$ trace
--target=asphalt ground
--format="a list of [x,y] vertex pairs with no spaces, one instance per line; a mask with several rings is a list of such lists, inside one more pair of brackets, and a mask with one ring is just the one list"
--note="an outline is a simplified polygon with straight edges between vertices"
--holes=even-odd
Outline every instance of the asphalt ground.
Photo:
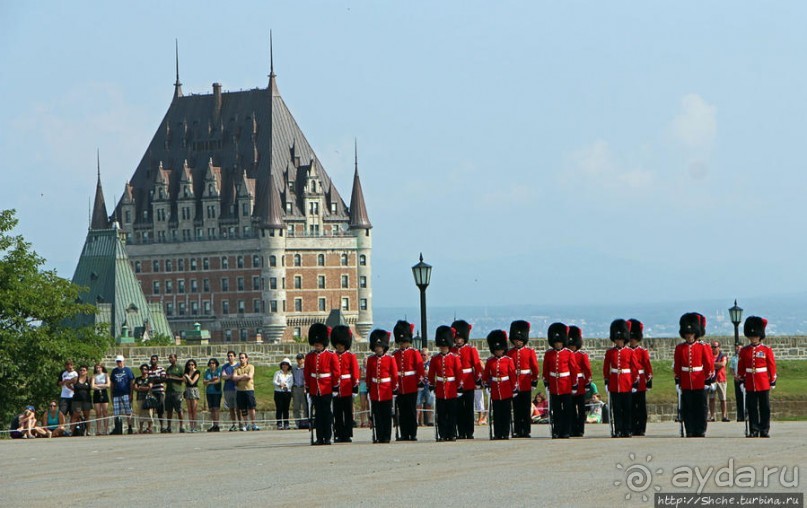
[[[433,427],[420,428],[419,441],[372,445],[370,429],[356,429],[353,443],[310,447],[308,430],[114,436],[1,441],[0,506],[71,506],[134,505],[257,506],[474,506],[495,504],[499,506],[652,506],[653,493],[696,493],[703,476],[709,474],[702,492],[744,493],[804,493],[807,488],[807,470],[807,422],[774,422],[770,439],[746,439],[740,422],[710,424],[706,438],[680,439],[676,423],[649,424],[647,436],[627,439],[610,439],[608,425],[588,425],[585,438],[551,440],[547,425],[534,425],[530,440],[488,441],[488,426],[476,427],[476,440],[435,443]],[[731,472],[734,483],[718,487],[715,483],[716,472],[723,469],[723,485]],[[746,481],[751,470],[756,476],[754,488],[738,481],[741,471]],[[778,469],[762,482],[765,467]],[[688,477],[691,485],[680,483]]]

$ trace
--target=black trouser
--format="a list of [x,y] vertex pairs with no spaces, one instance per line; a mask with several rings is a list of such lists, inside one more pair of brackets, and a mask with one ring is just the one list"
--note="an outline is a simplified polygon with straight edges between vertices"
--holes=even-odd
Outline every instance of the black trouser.
[[511,421],[512,399],[506,399],[502,400],[493,400],[489,401],[490,406],[492,409],[492,415],[493,421],[488,423],[493,425],[493,434],[495,439],[507,439],[510,437],[511,425]]
[[416,439],[417,435],[417,400],[418,392],[406,394],[400,394],[396,396],[397,411],[396,411],[400,437],[404,440]]
[[646,431],[647,418],[646,397],[646,391],[638,391],[632,394],[632,432],[636,435],[644,435]]
[[457,401],[457,414],[456,419],[457,437],[461,439],[468,438],[473,438],[475,422],[474,407],[474,400],[475,394],[473,389],[466,390],[459,394]]
[[385,401],[372,401],[371,405],[372,411],[372,421],[375,431],[375,436],[376,442],[389,442],[391,438],[392,426],[392,400]]
[[705,435],[707,426],[707,417],[708,411],[706,391],[702,389],[694,390],[682,390],[681,396],[682,402],[682,414],[687,437],[697,437]]
[[276,391],[274,394],[274,400],[276,407],[276,418],[278,427],[289,427],[289,409],[292,395],[291,392]]
[[750,391],[746,392],[746,399],[750,430],[753,433],[757,433],[768,434],[770,429],[770,400],[769,398],[770,390],[764,391]]
[[531,430],[531,391],[520,391],[513,397],[513,431],[514,437],[529,437]]
[[552,429],[552,437],[560,437],[565,438],[570,436],[573,417],[572,397],[571,393],[558,395],[551,394],[550,399],[550,406]]
[[353,400],[352,395],[344,397],[337,397],[333,399],[334,419],[335,437],[343,441],[353,437]]
[[584,434],[585,425],[587,416],[587,411],[585,400],[585,394],[580,395],[572,395],[572,405],[574,412],[572,427],[572,436],[578,437],[582,437]]
[[450,399],[444,399],[436,398],[437,421],[439,438],[444,440],[449,439],[456,439],[456,427],[458,399],[454,398]]
[[735,379],[734,382],[734,391],[736,403],[736,409],[737,421],[743,421],[745,418],[744,397],[742,389],[742,383]]
[[331,405],[333,397],[330,395],[311,395],[314,412],[314,425],[315,425],[317,441],[322,442],[330,441],[332,436],[333,414]]
[[632,395],[631,391],[625,392],[609,392],[609,398],[611,402],[611,408],[613,412],[611,416],[615,435],[620,436],[630,436],[632,433],[632,419],[631,417]]

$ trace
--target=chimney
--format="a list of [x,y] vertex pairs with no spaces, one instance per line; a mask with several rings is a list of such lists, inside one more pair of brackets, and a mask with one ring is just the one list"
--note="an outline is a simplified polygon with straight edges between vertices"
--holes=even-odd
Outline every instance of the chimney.
[[219,124],[220,118],[222,104],[221,84],[219,83],[212,83],[213,91],[213,97],[214,101],[213,106],[213,125]]

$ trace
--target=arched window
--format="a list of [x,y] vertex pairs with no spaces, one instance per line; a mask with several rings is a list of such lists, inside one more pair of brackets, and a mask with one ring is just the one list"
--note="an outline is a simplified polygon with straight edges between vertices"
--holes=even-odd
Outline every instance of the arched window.
[[317,258],[317,262],[318,266],[325,266],[325,255],[323,254],[318,254]]
[[366,266],[367,262],[366,255],[361,254],[359,258],[359,264],[362,266]]
[[276,257],[277,256],[271,255],[270,255],[269,259],[269,263],[270,267],[274,267],[277,266]]
[[301,260],[301,255],[299,254],[295,254],[294,256],[294,260],[293,263],[295,264],[293,265],[298,267],[302,265]]
[[348,264],[348,255],[345,253],[344,252],[341,256],[341,265],[343,266],[347,266]]

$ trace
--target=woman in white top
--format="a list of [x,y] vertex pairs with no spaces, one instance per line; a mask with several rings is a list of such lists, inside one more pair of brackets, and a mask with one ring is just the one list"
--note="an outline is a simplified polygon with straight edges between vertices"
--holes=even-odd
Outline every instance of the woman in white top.
[[[93,396],[93,400],[95,411],[96,424],[95,435],[107,435],[109,432],[108,428],[109,424],[108,415],[108,389],[110,385],[110,381],[104,366],[99,363],[94,366],[94,374],[91,379],[91,385]],[[103,426],[103,432],[100,431]]]
[[284,358],[280,364],[280,369],[275,373],[273,381],[274,389],[274,400],[276,407],[276,419],[278,423],[278,430],[287,430],[290,428],[289,423],[289,409],[292,396],[293,375],[291,369],[291,364],[289,358]]

